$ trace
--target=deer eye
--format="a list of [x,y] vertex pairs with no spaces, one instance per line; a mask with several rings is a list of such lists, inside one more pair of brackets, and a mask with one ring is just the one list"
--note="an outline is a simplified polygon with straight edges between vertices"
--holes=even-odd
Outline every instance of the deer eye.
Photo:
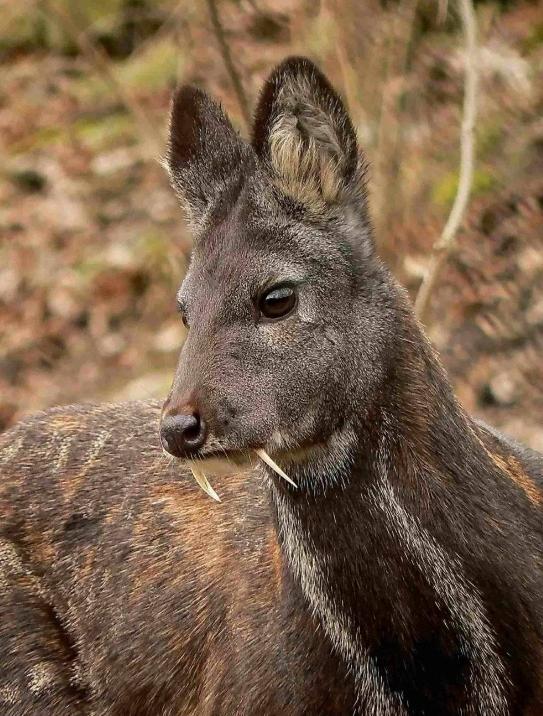
[[270,289],[260,297],[259,304],[259,309],[262,316],[271,320],[283,318],[290,314],[296,306],[297,300],[297,296],[294,288],[287,286],[278,286]]

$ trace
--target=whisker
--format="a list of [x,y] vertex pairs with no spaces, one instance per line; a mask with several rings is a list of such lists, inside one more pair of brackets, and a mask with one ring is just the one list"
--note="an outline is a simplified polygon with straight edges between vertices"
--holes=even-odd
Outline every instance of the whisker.
[[235,465],[235,463],[232,463],[227,451],[222,445],[218,444],[219,449],[223,452],[226,460],[231,464]]

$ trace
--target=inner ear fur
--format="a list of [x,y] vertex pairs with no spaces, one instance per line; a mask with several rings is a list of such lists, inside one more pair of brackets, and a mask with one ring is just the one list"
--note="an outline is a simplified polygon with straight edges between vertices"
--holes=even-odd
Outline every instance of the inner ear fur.
[[305,58],[294,57],[286,60],[273,71],[263,88],[255,115],[253,130],[253,146],[257,155],[267,166],[277,187],[287,196],[300,203],[313,214],[320,214],[354,201],[363,202],[363,163],[359,155],[355,131],[343,103],[326,78],[311,61]]

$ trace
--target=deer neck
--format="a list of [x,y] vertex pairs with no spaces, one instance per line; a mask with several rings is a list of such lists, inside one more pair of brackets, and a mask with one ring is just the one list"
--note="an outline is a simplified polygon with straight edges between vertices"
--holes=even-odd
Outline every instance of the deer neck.
[[[488,624],[480,596],[465,574],[464,567],[451,545],[443,544],[445,512],[440,509],[432,514],[432,499],[456,499],[454,491],[447,493],[446,479],[434,493],[426,481],[435,478],[441,455],[460,441],[469,444],[466,453],[481,449],[468,419],[456,402],[438,363],[428,353],[418,362],[425,367],[416,375],[411,364],[407,374],[397,375],[398,385],[389,385],[389,392],[369,426],[346,424],[334,438],[327,459],[294,468],[290,476],[302,486],[298,491],[273,481],[272,490],[278,534],[289,570],[299,585],[312,613],[316,614],[335,649],[354,674],[362,713],[404,714],[407,708],[400,692],[390,688],[391,681],[376,657],[383,637],[397,645],[415,640],[418,628],[429,635],[444,624],[457,633],[458,649],[467,655],[469,678],[480,713],[506,713],[502,687],[503,666],[496,652],[494,636]],[[307,489],[313,470],[316,489]]]

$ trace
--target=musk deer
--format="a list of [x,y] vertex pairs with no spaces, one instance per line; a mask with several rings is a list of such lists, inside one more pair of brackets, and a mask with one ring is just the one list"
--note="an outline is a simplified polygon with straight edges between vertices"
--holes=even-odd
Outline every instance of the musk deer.
[[[471,418],[463,411],[405,296],[376,255],[365,199],[364,166],[353,127],[339,96],[311,61],[294,57],[277,67],[266,83],[257,106],[251,145],[239,137],[218,105],[198,89],[183,86],[174,97],[166,164],[195,236],[191,264],[178,295],[179,309],[189,329],[169,396],[162,408],[153,402],[56,408],[24,421],[1,438],[0,710],[3,715],[319,715],[329,714],[498,716],[543,713],[543,458]],[[190,469],[199,481],[220,504],[196,489]]]

